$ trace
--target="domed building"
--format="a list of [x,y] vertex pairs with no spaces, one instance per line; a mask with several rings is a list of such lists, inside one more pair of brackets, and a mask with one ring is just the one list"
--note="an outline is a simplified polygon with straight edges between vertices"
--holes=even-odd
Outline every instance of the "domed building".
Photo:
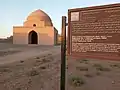
[[58,32],[55,27],[54,27],[51,19],[46,13],[41,10],[37,10],[33,12],[32,12],[27,18],[25,22],[24,21],[23,26],[14,26],[13,29],[13,44],[32,44],[47,45],[53,45],[57,44],[57,40]]

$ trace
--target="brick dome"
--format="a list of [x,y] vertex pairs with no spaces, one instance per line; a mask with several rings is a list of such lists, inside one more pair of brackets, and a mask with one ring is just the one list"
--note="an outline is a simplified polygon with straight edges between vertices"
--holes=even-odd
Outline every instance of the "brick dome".
[[46,13],[39,9],[40,10],[37,10],[33,12],[27,17],[27,21],[36,20],[44,21],[45,22],[45,26],[53,26],[52,22],[50,18]]

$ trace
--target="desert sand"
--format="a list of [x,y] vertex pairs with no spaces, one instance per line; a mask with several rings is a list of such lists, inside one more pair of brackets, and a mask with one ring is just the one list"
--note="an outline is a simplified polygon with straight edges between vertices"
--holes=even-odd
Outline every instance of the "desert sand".
[[90,59],[86,58],[80,59],[71,58],[72,57],[68,58],[67,63],[67,68],[68,66],[67,73],[67,81],[66,79],[67,83],[67,90],[120,90],[120,61],[101,60],[97,59]]
[[[60,90],[60,67],[61,61],[60,46],[48,46],[28,45],[16,45],[1,43],[0,46],[0,90]],[[100,60],[96,60],[85,58],[81,59],[77,59],[70,57],[66,56],[66,64],[67,62],[66,69],[66,90],[120,90],[120,61]]]
[[[39,46],[35,45],[23,46],[12,46],[12,45],[7,48],[1,50],[4,51],[6,51],[5,55],[1,55],[0,58],[0,90],[58,90],[59,88],[60,69],[60,46]],[[19,51],[15,53],[11,53],[16,50]],[[7,54],[7,49],[8,51],[10,48],[10,50]],[[1,44],[4,45],[5,47],[5,44]]]

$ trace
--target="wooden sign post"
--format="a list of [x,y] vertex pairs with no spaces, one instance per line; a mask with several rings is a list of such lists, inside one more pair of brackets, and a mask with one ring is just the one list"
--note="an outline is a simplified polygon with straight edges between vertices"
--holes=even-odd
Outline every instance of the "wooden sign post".
[[66,77],[65,79],[66,67],[66,16],[62,16],[62,32],[61,36],[62,34],[61,40],[62,38],[61,42],[62,40],[61,45],[61,77],[60,86],[60,90],[65,90],[65,83]]

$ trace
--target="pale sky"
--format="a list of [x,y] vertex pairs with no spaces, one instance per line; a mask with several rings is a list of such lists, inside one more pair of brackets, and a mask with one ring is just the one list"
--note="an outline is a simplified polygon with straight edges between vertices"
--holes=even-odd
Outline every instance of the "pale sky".
[[29,14],[34,11],[38,9],[40,9],[47,13],[51,18],[54,26],[57,28],[59,33],[61,33],[61,17],[63,16],[67,16],[68,10],[68,9],[75,8],[87,7],[92,6],[101,5],[117,3],[120,3],[120,0],[0,0],[0,12],[1,10],[0,19],[1,17],[0,22],[0,38],[9,37],[11,34],[12,36],[13,26],[19,26],[23,25],[23,23]]

